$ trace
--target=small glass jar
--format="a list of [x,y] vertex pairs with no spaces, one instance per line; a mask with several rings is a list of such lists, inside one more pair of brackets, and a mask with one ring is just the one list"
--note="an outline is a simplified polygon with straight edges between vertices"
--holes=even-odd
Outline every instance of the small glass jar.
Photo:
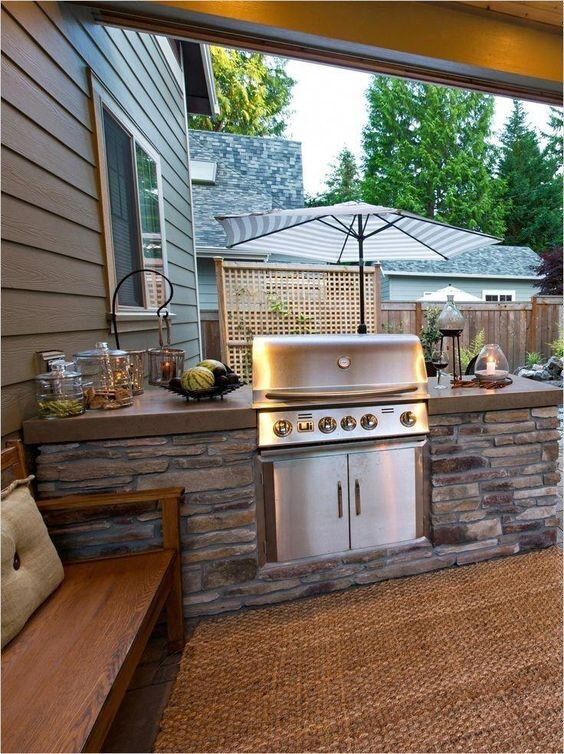
[[487,344],[481,350],[475,362],[474,373],[477,379],[483,381],[490,381],[492,382],[504,380],[509,376],[509,364],[501,348],[498,344]]
[[133,395],[140,395],[144,393],[145,356],[147,350],[135,350],[127,349],[126,352],[129,357],[130,363],[130,371],[132,383],[132,389]]
[[51,362],[51,372],[40,374],[35,378],[36,394],[36,400],[41,418],[56,419],[71,417],[83,414],[85,410],[85,405],[81,375],[78,371],[67,370],[67,364],[63,360]]
[[132,380],[130,370],[130,360],[126,351],[109,349],[108,344],[104,342],[98,342],[95,349],[80,352],[74,355],[75,360],[83,378],[83,386],[87,409],[94,410],[115,409],[131,405],[133,400]]
[[461,334],[464,328],[465,320],[463,315],[454,302],[454,294],[447,294],[447,301],[440,314],[438,320],[438,328],[443,336],[455,336]]
[[184,368],[185,350],[165,346],[160,348],[149,349],[149,384],[166,387],[174,377],[181,378]]

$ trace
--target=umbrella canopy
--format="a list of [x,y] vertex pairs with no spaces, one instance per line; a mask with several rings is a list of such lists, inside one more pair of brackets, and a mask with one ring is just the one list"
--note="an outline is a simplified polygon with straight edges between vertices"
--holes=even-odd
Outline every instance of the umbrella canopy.
[[422,302],[447,302],[447,295],[452,295],[455,302],[481,302],[481,299],[454,286],[449,285],[433,292],[426,293],[421,297],[416,300]]
[[366,332],[364,321],[364,288],[363,269],[365,261],[382,261],[395,259],[416,260],[450,259],[463,252],[476,247],[499,243],[501,239],[475,231],[468,230],[445,224],[402,210],[355,202],[348,202],[331,206],[285,210],[273,210],[257,213],[216,217],[226,232],[228,247],[244,251],[259,250],[328,263],[353,262],[359,264],[360,282],[360,319],[359,332]]

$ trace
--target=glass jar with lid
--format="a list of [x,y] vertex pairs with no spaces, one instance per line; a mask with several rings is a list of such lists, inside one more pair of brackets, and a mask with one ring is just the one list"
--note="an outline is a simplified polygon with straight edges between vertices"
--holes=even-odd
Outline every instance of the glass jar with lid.
[[86,403],[86,408],[92,410],[115,409],[131,405],[133,401],[132,379],[130,368],[130,360],[127,352],[122,350],[110,349],[107,343],[99,341],[94,349],[83,351],[74,355],[78,367],[82,375],[84,392]]
[[65,363],[63,359],[51,362],[51,371],[37,375],[35,379],[36,393],[36,399],[40,417],[48,419],[64,418],[76,416],[83,414],[85,410],[85,404],[81,374],[73,369],[74,365]]

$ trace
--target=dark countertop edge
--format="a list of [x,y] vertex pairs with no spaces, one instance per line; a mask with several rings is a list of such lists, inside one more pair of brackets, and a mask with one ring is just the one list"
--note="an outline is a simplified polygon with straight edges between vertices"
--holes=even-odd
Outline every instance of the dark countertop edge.
[[561,390],[554,388],[547,388],[545,392],[533,393],[523,393],[519,394],[511,393],[503,394],[503,391],[497,391],[495,398],[495,406],[492,407],[490,394],[478,395],[467,395],[446,396],[435,400],[431,397],[429,401],[429,416],[448,414],[467,413],[485,411],[493,411],[526,408],[534,408],[563,405],[563,396]]

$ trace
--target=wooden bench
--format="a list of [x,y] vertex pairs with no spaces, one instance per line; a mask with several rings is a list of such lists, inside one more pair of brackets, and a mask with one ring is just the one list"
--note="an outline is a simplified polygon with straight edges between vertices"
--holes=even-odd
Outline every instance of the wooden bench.
[[[127,555],[64,564],[65,578],[59,587],[33,615],[23,629],[2,651],[2,752],[60,752],[99,751],[162,609],[166,608],[169,649],[177,652],[184,644],[180,558],[179,505],[183,491],[180,487],[139,492],[84,495],[37,501],[42,512],[121,506],[159,501],[162,511],[163,549]],[[2,472],[10,470],[15,478],[27,477],[22,443],[15,443],[1,454]]]

